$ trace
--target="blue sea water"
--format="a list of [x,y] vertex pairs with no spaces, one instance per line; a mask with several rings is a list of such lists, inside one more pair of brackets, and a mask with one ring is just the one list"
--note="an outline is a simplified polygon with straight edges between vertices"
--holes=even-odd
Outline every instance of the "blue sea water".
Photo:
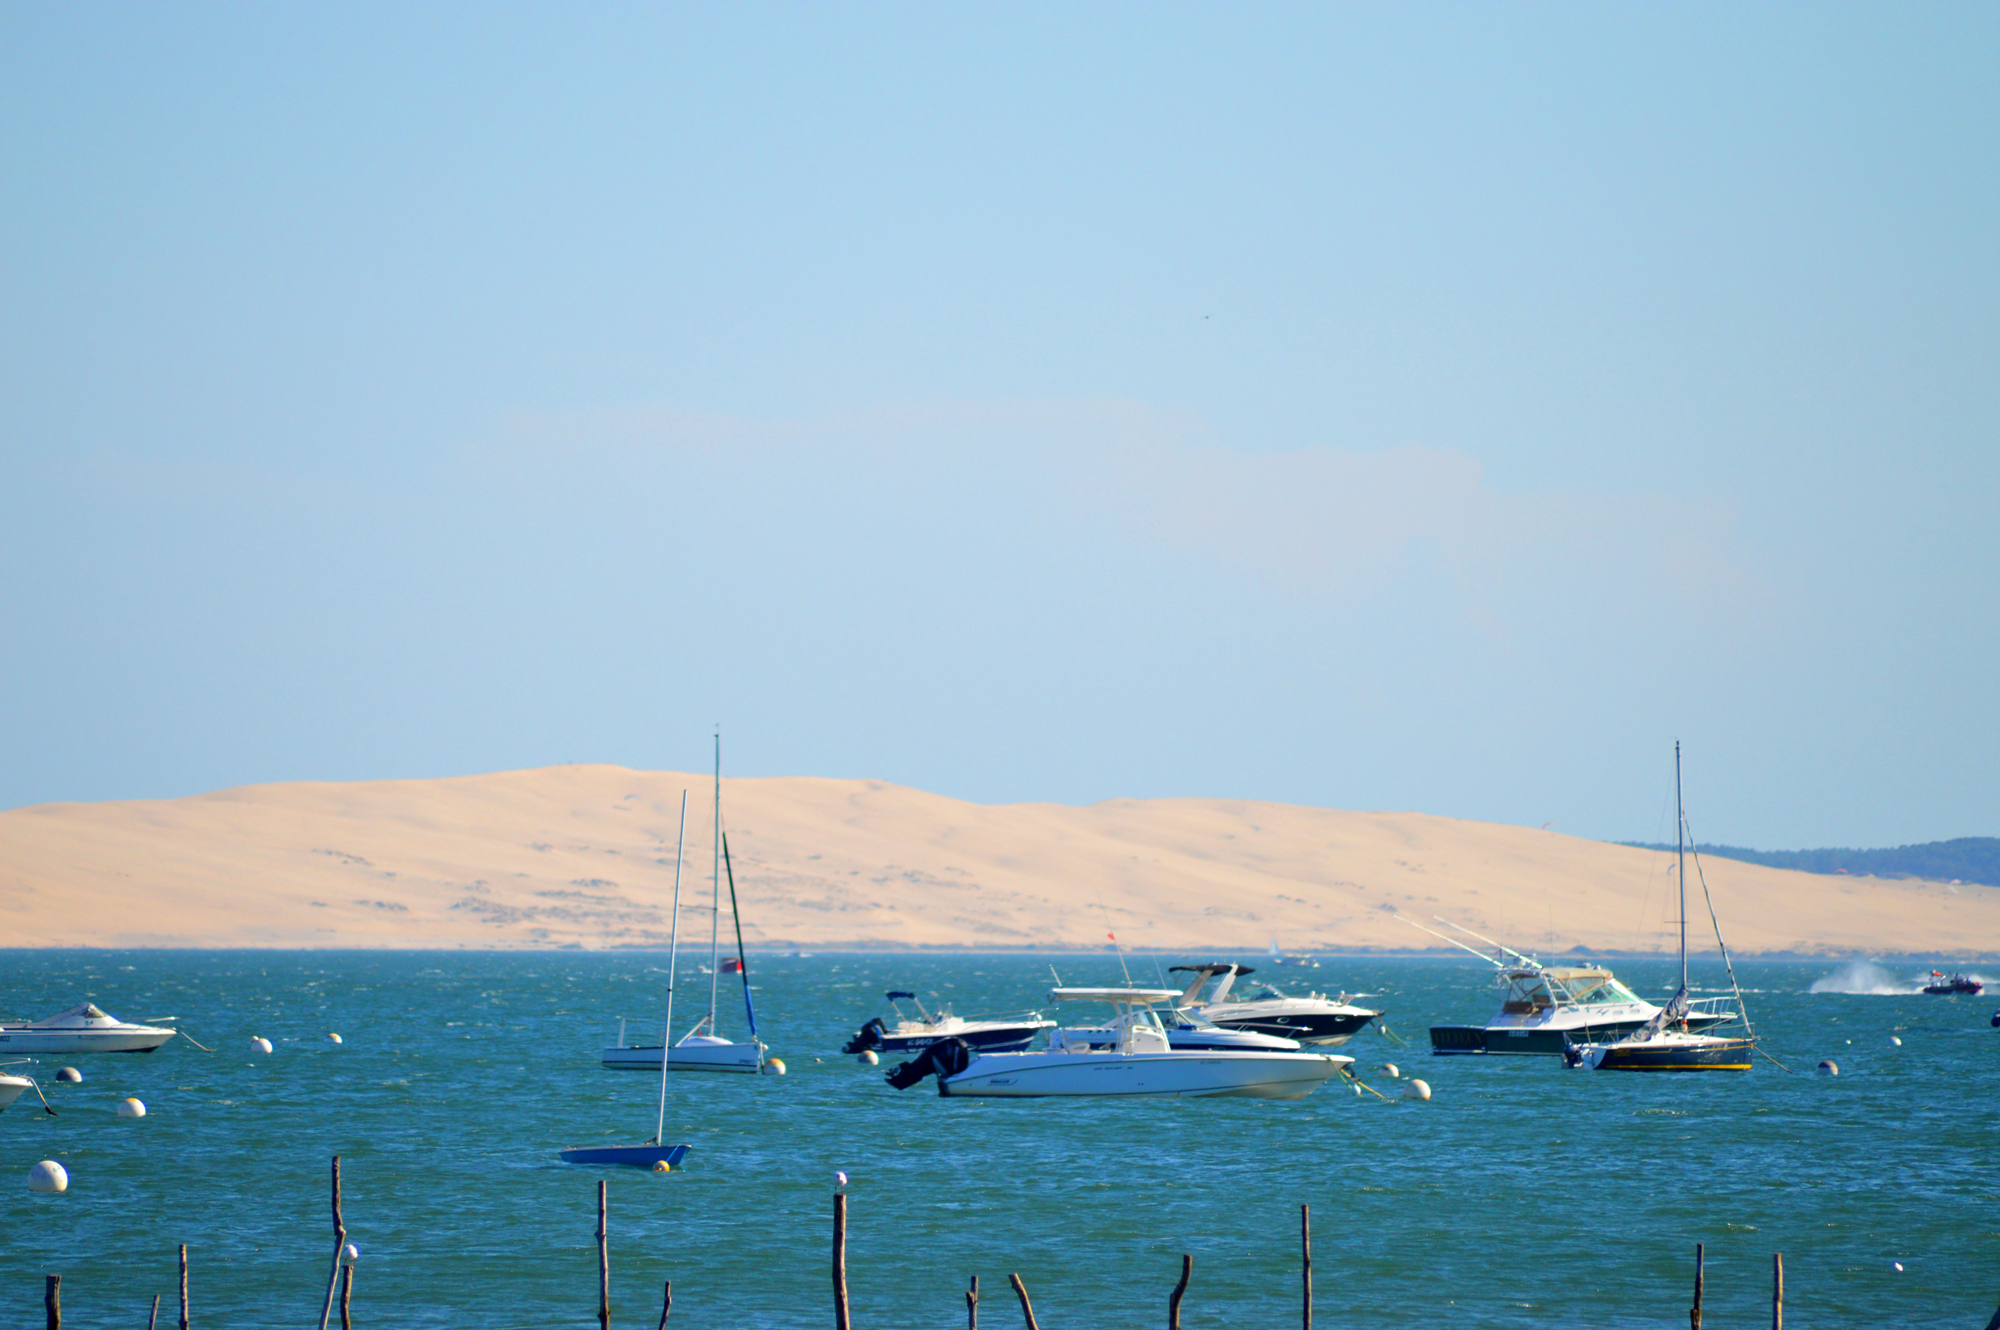
[[[966,1014],[1039,1004],[1056,963],[1068,983],[1118,982],[1115,958],[1005,955],[751,957],[763,1035],[790,1070],[785,1078],[676,1074],[669,1083],[668,1136],[694,1145],[686,1168],[665,1176],[564,1166],[560,1146],[651,1136],[658,1082],[596,1065],[621,1016],[652,1027],[664,1004],[664,957],[648,953],[325,953],[0,951],[0,1010],[40,1016],[87,997],[129,1020],[170,1013],[213,1054],[177,1040],[155,1055],[46,1058],[39,1071],[61,1116],[44,1117],[30,1094],[0,1116],[0,1326],[40,1325],[43,1274],[61,1272],[68,1327],[140,1327],[155,1292],[173,1323],[176,1243],[188,1243],[195,1327],[316,1325],[330,1251],[327,1160],[342,1155],[358,1326],[582,1327],[596,1323],[595,1183],[608,1175],[615,1326],[655,1326],[662,1280],[674,1281],[673,1327],[826,1326],[833,1173],[848,1172],[855,1327],[962,1326],[966,1277],[980,1276],[988,1327],[1019,1324],[1006,1275],[1020,1272],[1050,1329],[1161,1325],[1183,1251],[1196,1263],[1182,1319],[1193,1327],[1298,1324],[1298,1205],[1311,1204],[1321,1326],[1685,1326],[1695,1242],[1708,1244],[1708,1324],[1768,1325],[1771,1252],[1784,1251],[1792,1326],[1983,1326],[2000,1298],[2000,1105],[1995,1000],[1808,991],[1831,964],[1753,961],[1738,967],[1768,1051],[1795,1070],[1683,1077],[1578,1073],[1543,1058],[1432,1058],[1423,1049],[1427,1024],[1484,1020],[1496,993],[1476,960],[1330,959],[1300,981],[1377,994],[1405,1048],[1369,1030],[1345,1048],[1388,1102],[1332,1086],[1302,1101],[941,1100],[926,1086],[901,1094],[836,1050],[896,986],[936,995]],[[1620,977],[1660,997],[1673,967],[1653,960],[1618,962]],[[1392,1060],[1434,1087],[1430,1103],[1407,1103],[1377,1067]],[[69,1169],[66,1195],[30,1195],[27,1171],[45,1157]],[[723,1033],[741,1037],[737,981],[723,979]],[[706,1007],[707,979],[683,976],[678,1010]],[[149,1105],[138,1122],[114,1116],[126,1094]],[[81,1066],[82,1085],[52,1083],[59,1062]]]

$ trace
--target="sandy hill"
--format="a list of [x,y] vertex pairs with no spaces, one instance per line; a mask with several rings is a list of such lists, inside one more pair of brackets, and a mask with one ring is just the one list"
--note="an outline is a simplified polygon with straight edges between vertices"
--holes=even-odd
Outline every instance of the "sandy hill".
[[[812,948],[1097,948],[1110,928],[1129,946],[1240,953],[1278,942],[1294,951],[1440,946],[1395,918],[1443,915],[1532,950],[1649,950],[1669,947],[1673,856],[1532,830],[1408,813],[1367,813],[1212,799],[1113,800],[1090,806],[981,806],[867,779],[725,779],[723,801],[749,944]],[[568,766],[437,780],[264,785],[171,800],[45,805],[0,812],[0,945],[363,947],[604,947],[664,944],[679,800],[689,790],[687,904],[705,904],[711,856],[709,778],[606,766]],[[2000,888],[1810,875],[1717,859],[1704,863],[1731,945],[1745,952],[1988,953],[2000,947]]]

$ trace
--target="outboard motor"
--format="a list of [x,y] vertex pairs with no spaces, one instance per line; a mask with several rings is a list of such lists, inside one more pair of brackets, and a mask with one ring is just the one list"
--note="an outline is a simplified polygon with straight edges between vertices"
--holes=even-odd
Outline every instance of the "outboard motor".
[[857,1033],[841,1051],[845,1054],[856,1054],[883,1046],[886,1029],[881,1017],[875,1017],[863,1025]]
[[885,1073],[885,1078],[891,1086],[900,1090],[910,1088],[927,1076],[935,1074],[939,1078],[941,1091],[943,1081],[965,1070],[974,1056],[968,1044],[962,1038],[952,1037],[934,1042],[909,1061],[899,1064]]

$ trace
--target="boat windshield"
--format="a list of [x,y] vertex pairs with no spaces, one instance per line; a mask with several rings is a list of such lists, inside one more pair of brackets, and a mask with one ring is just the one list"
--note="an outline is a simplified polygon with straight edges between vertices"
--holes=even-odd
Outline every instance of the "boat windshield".
[[1178,1028],[1213,1031],[1219,1028],[1210,1020],[1198,1013],[1184,1008],[1176,1008],[1165,1014],[1172,1019]]
[[1288,996],[1275,986],[1268,984],[1260,984],[1258,990],[1249,1000],[1254,1001],[1277,1000],[1289,1000]]
[[1570,988],[1576,1001],[1585,1004],[1615,1004],[1640,1002],[1639,998],[1619,981],[1607,976],[1601,981],[1571,983]]

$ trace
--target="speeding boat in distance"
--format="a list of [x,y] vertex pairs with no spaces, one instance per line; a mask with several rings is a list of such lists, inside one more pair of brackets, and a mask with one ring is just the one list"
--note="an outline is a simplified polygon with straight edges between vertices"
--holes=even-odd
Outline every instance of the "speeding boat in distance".
[[[1561,1056],[1569,1044],[1622,1038],[1640,1029],[1664,1010],[1638,996],[1603,966],[1551,966],[1443,920],[1439,920],[1499,949],[1499,959],[1399,915],[1405,922],[1495,965],[1502,994],[1500,1009],[1483,1025],[1430,1027],[1433,1055],[1511,1054]],[[1728,998],[1706,998],[1692,1003],[1685,1019],[1688,1028],[1699,1031],[1735,1018],[1735,1012],[1715,1009]]]
[[1962,973],[1954,973],[1948,976],[1934,969],[1929,975],[1930,981],[1923,989],[1923,993],[1930,995],[1980,995],[1983,991],[1983,983]]
[[[1013,1015],[973,1019],[956,1017],[946,1005],[931,1013],[913,991],[893,990],[885,994],[895,1015],[893,1027],[880,1017],[870,1018],[841,1051],[849,1055],[873,1051],[899,1054],[919,1051],[942,1039],[958,1038],[975,1051],[1018,1051],[1026,1048],[1039,1033],[1056,1025],[1036,1010]],[[900,1003],[910,1001],[917,1011],[915,1017],[904,1011]]]
[[175,1029],[124,1022],[100,1009],[94,1003],[86,1002],[39,1021],[0,1022],[0,1053],[63,1054],[102,1052],[135,1052],[150,1053],[177,1035]]
[[1178,997],[1174,990],[1126,988],[1054,988],[1050,1001],[1108,1003],[1116,1013],[1109,1025],[1052,1029],[1046,1052],[975,1052],[958,1039],[940,1040],[885,1074],[889,1084],[901,1090],[935,1075],[940,1096],[1049,1097],[1109,1096],[1301,1098],[1351,1065],[1354,1059],[1342,1055],[1274,1050],[1175,1050],[1153,1005]]
[[[1254,994],[1232,997],[1235,982],[1256,972],[1251,967],[1230,963],[1171,967],[1171,973],[1188,973],[1194,976],[1176,1004],[1178,1009],[1201,1016],[1222,1029],[1254,1032],[1323,1047],[1338,1047],[1371,1022],[1385,1014],[1381,1011],[1353,1005],[1345,992],[1334,998],[1314,991],[1296,998],[1269,984],[1259,984]],[[1204,999],[1201,991],[1213,979],[1216,989]]]

